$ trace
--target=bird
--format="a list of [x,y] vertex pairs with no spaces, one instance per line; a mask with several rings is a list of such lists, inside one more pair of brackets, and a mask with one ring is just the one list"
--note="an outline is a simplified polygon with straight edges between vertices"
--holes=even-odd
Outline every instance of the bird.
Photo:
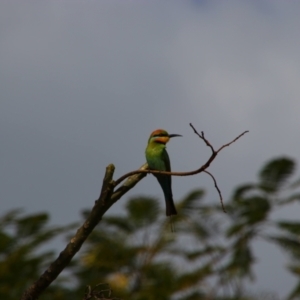
[[[176,134],[168,134],[168,132],[162,129],[157,129],[151,133],[148,142],[145,152],[146,158],[150,170],[168,171],[171,172],[171,168],[169,156],[166,150],[166,145],[172,137],[177,137],[182,135]],[[166,216],[178,215],[174,204],[171,185],[171,175],[153,174],[157,179],[163,191],[165,199],[166,209]]]

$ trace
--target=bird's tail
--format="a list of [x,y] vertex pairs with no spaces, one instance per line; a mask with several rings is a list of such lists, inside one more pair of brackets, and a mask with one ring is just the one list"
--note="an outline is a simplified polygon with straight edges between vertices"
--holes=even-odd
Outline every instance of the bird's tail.
[[168,216],[177,215],[177,211],[174,203],[172,195],[171,194],[171,198],[170,195],[167,197],[165,195],[166,209],[166,216]]
[[171,186],[171,178],[164,175],[155,175],[155,176],[158,180],[158,181],[162,188],[164,194],[166,206],[166,215],[168,216],[177,215],[177,213],[175,205],[173,199],[172,191]]

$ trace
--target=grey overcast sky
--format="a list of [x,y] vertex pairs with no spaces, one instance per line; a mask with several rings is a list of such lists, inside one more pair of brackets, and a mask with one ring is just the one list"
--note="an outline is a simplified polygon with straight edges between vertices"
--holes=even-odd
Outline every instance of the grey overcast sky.
[[[172,133],[180,133],[184,137],[172,140],[168,147],[173,169],[177,171],[191,170],[203,163],[209,156],[209,150],[193,133],[188,124],[192,122],[199,131],[203,130],[211,142],[217,146],[229,141],[244,130],[250,130],[249,134],[222,152],[210,169],[215,175],[226,199],[238,184],[255,180],[258,170],[266,160],[283,155],[298,159],[300,151],[299,127],[300,95],[300,37],[299,1],[254,0],[206,1],[187,0],[183,1],[108,1],[0,1],[0,104],[1,212],[21,206],[28,213],[48,211],[54,224],[64,224],[79,220],[81,210],[92,206],[99,193],[102,178],[106,165],[113,162],[116,167],[115,178],[144,164],[144,151],[149,134],[155,129],[163,128]],[[259,245],[255,248],[259,264],[255,289],[274,290],[283,296],[294,285],[293,278],[281,270],[286,262],[273,247]],[[206,188],[209,201],[218,203],[218,196],[209,177],[199,176],[172,179],[175,201],[194,188]],[[148,175],[128,196],[140,194],[162,197],[162,193],[156,181]],[[299,214],[299,205],[286,215],[296,218]],[[125,200],[121,200],[111,211],[119,213]]]

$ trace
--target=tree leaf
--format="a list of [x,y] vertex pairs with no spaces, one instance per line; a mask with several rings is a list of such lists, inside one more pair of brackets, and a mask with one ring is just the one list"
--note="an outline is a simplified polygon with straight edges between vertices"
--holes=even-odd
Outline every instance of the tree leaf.
[[285,250],[289,252],[294,258],[299,259],[300,257],[300,242],[298,238],[293,238],[282,235],[280,236],[269,236],[268,238],[272,241],[279,245]]
[[288,204],[298,200],[299,202],[300,198],[300,193],[295,193],[297,194],[294,194],[285,199],[280,201],[279,203],[282,204]]
[[277,224],[277,226],[281,229],[288,231],[288,232],[296,235],[300,235],[300,222],[296,222],[282,221],[278,221]]
[[296,188],[300,186],[300,178],[297,179],[297,180],[290,184],[289,188],[293,188],[292,189]]
[[212,273],[212,268],[211,264],[207,264],[203,266],[192,271],[179,276],[178,281],[178,286],[180,290],[184,290],[189,288],[193,286],[203,279],[204,278],[208,276]]
[[269,201],[264,197],[258,196],[254,196],[249,198],[243,199],[235,206],[235,210],[234,213],[236,218],[244,218],[244,222],[242,223],[247,223],[248,225],[253,224],[260,222],[261,222],[266,219],[269,212],[271,208]]
[[300,295],[300,282],[299,280],[295,288],[294,289],[289,295],[287,299],[290,300],[299,299]]
[[140,197],[130,198],[126,205],[126,209],[128,214],[128,219],[132,222],[136,224],[137,226],[141,226],[143,223],[143,226],[150,225],[156,221],[159,216],[159,204],[157,200],[152,198],[142,197]]
[[251,183],[247,184],[245,184],[238,187],[234,192],[232,197],[233,201],[238,201],[242,196],[244,199],[246,193],[256,188],[256,185]]
[[199,203],[200,201],[203,197],[205,193],[204,190],[200,189],[198,189],[191,192],[186,196],[185,196],[183,200],[179,202],[177,206],[181,213],[182,214],[190,214],[192,209],[193,210],[199,208]]
[[228,228],[226,234],[227,237],[231,237],[235,235],[240,233],[246,226],[247,228],[247,224],[243,223],[237,223],[239,224],[235,224]]
[[282,157],[271,161],[266,164],[260,172],[259,176],[261,181],[260,188],[267,192],[276,192],[287,180],[295,171],[296,164],[291,158]]
[[47,213],[39,213],[41,214],[37,214],[24,217],[19,219],[17,223],[17,227],[18,235],[23,236],[28,236],[33,235],[42,230],[42,229],[46,223],[48,221],[49,217]]
[[111,226],[118,230],[121,230],[127,232],[125,233],[130,233],[134,230],[129,218],[120,216],[110,216],[103,218],[103,224],[104,222],[107,226]]
[[22,209],[18,209],[18,208],[9,211],[3,215],[0,219],[0,227],[7,226],[9,224],[14,223],[17,217],[22,211]]

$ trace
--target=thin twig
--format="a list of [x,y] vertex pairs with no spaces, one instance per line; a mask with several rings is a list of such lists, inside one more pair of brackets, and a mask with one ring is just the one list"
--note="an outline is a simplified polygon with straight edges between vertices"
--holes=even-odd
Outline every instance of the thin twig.
[[220,190],[217,184],[217,182],[215,178],[211,173],[206,170],[202,171],[207,174],[213,179],[215,188],[216,188],[219,194],[220,200],[221,205],[224,212],[226,213],[226,210],[223,202],[223,198]]
[[205,138],[204,133],[202,130],[200,135],[192,124],[191,122],[190,124],[189,124],[192,129],[193,129],[195,134],[199,136],[199,138],[203,140],[207,146],[211,148],[213,154],[214,152],[215,154],[215,151],[213,147],[207,139]]
[[220,147],[216,152],[219,152],[224,148],[229,146],[240,138],[245,134],[249,132],[248,130],[246,131],[245,131],[235,138],[235,139],[228,143]]

